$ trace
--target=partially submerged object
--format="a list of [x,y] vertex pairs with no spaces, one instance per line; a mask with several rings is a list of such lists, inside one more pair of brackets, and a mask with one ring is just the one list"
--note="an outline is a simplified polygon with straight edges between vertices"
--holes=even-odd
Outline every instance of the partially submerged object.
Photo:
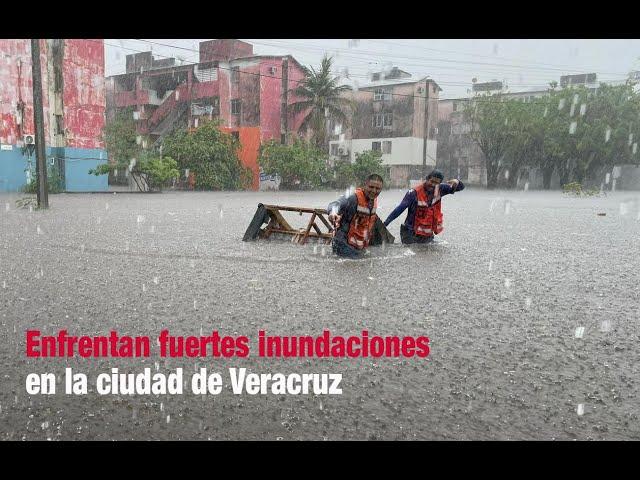
[[[329,244],[333,238],[334,228],[329,221],[327,212],[323,209],[259,204],[257,210],[243,237],[243,241],[251,241],[259,239],[280,238],[289,236],[294,243],[305,244],[309,238],[314,239],[321,243]],[[388,231],[382,221],[378,217],[369,246],[375,246],[384,243],[393,243],[395,239]],[[296,212],[301,216],[305,214],[312,214],[305,227],[299,228],[292,227],[282,214],[283,211]]]

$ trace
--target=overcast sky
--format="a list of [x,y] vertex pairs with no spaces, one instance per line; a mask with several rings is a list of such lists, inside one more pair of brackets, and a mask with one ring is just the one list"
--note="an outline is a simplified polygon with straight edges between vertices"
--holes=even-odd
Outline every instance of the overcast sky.
[[[560,75],[597,72],[599,81],[622,82],[631,70],[640,70],[640,39],[496,39],[374,39],[240,39],[254,45],[254,53],[258,55],[291,55],[304,65],[318,66],[324,53],[334,56],[335,74],[349,75],[349,82],[366,83],[367,74],[396,66],[410,73],[417,79],[428,75],[442,87],[440,98],[465,97],[474,77],[478,82],[504,80],[512,91],[544,89],[550,81],[559,81]],[[150,39],[136,40],[110,39],[105,41],[107,75],[125,73],[125,55],[151,50],[156,58],[179,57],[186,63],[198,62],[198,43],[206,39]],[[174,45],[169,47],[158,44]]]

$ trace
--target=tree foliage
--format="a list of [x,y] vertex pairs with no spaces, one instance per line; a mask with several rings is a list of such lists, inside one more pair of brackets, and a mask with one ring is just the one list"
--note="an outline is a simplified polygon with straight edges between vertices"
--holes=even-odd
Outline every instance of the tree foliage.
[[173,159],[169,157],[159,157],[149,153],[144,152],[140,154],[138,159],[133,159],[127,163],[123,162],[115,163],[104,163],[88,172],[97,176],[107,174],[119,168],[124,169],[128,169],[130,175],[140,191],[159,191],[173,179],[179,177],[179,172],[177,168],[177,162]]
[[218,122],[209,122],[192,131],[180,130],[165,138],[163,144],[163,153],[175,159],[180,169],[188,169],[195,174],[195,188],[209,190],[231,190],[245,188],[250,185],[252,176],[251,171],[242,165],[238,157],[239,142],[231,135],[220,131]]
[[108,155],[109,159],[114,163],[129,163],[131,159],[136,158],[141,150],[140,146],[137,142],[137,136],[135,124],[133,117],[133,110],[129,108],[119,111],[114,119],[106,123],[103,130],[103,137]]
[[320,68],[316,71],[313,67],[304,67],[305,79],[289,94],[299,99],[291,104],[291,109],[294,114],[304,113],[304,117],[299,128],[299,132],[311,131],[313,135],[313,140],[317,148],[324,150],[328,148],[328,134],[327,127],[330,117],[346,125],[348,116],[347,111],[353,108],[352,102],[343,96],[344,92],[351,90],[351,86],[343,85],[338,85],[339,78],[331,75],[332,58],[325,55],[322,60]]
[[559,89],[554,84],[549,88],[547,96],[536,98],[533,102],[525,103],[499,95],[477,97],[466,104],[465,119],[471,123],[471,138],[477,142],[485,157],[488,188],[495,188],[509,171],[507,186],[515,186],[520,169],[524,167],[537,167],[542,170],[544,187],[549,189],[551,177],[554,171],[558,174],[562,185],[572,182],[582,183],[588,177],[598,176],[615,165],[640,163],[640,154],[637,150],[637,144],[640,133],[640,96],[630,82],[620,85],[601,84],[595,92],[583,86]]
[[315,146],[304,141],[297,139],[292,145],[284,145],[272,140],[261,145],[259,153],[259,164],[265,173],[273,174],[277,173],[281,178],[281,189],[291,189],[295,190],[317,188],[325,185],[329,177],[327,165],[328,156]]
[[369,150],[360,153],[356,153],[356,158],[354,163],[348,162],[337,162],[334,169],[335,175],[335,188],[344,188],[352,185],[359,186],[363,185],[370,174],[378,174],[384,179],[384,185],[389,185],[390,180],[389,167],[383,165],[382,154],[380,151]]

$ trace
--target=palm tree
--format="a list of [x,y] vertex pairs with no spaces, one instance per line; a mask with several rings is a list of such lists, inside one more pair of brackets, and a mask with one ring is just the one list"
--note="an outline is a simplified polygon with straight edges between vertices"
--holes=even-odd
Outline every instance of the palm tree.
[[346,110],[352,108],[352,101],[342,96],[343,92],[351,90],[351,86],[345,85],[338,86],[339,77],[332,77],[331,72],[332,58],[325,55],[322,60],[319,72],[312,67],[308,68],[304,67],[305,79],[293,90],[289,92],[301,100],[291,103],[291,108],[294,115],[305,111],[304,118],[298,130],[300,132],[312,131],[314,140],[317,147],[323,149],[328,149],[327,132],[328,117],[341,122],[345,126],[347,122]]

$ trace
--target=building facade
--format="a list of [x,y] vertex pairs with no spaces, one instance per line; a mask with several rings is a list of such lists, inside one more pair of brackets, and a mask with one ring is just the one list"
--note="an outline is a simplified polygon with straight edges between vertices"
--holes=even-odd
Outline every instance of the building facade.
[[[108,160],[101,136],[105,121],[104,56],[103,40],[61,39],[40,40],[43,95],[43,106],[47,163],[56,169],[66,191],[102,191],[108,188],[106,177],[90,175],[89,170]],[[36,167],[35,154],[25,147],[25,139],[35,134],[33,101],[31,45],[30,39],[0,39],[0,191],[21,191],[34,174]]]
[[242,146],[240,157],[242,163],[253,171],[253,189],[259,189],[258,149],[261,143],[268,140],[286,141],[288,132],[296,131],[301,122],[301,115],[293,116],[287,107],[294,100],[289,93],[304,77],[303,67],[291,56],[254,56],[252,45],[238,40],[219,39],[199,43],[199,60],[197,64],[177,65],[174,58],[156,60],[150,51],[126,56],[126,74],[112,76],[107,79],[107,94],[108,118],[112,118],[117,111],[125,109],[132,111],[140,141],[145,148],[152,147],[177,128],[196,128],[204,122],[216,119],[221,121],[224,130],[238,137]]
[[373,73],[370,83],[361,86],[345,94],[356,106],[349,116],[347,125],[333,125],[329,144],[331,161],[347,161],[354,162],[357,154],[367,150],[382,151],[383,164],[390,166],[391,186],[404,188],[409,186],[412,180],[416,180],[424,176],[424,172],[433,168],[436,164],[437,142],[438,95],[441,89],[433,80],[426,78],[418,80],[410,79],[411,75],[395,67],[387,73]]

